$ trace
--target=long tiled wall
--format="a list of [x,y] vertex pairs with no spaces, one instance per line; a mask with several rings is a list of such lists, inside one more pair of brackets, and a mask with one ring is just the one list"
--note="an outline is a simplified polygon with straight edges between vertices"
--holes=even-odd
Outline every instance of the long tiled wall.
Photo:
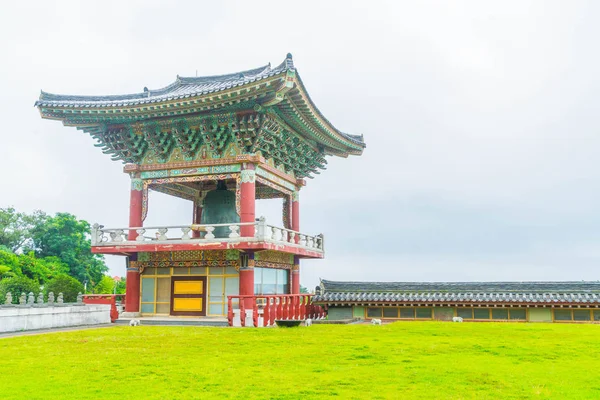
[[373,306],[351,306],[343,307],[337,306],[328,308],[328,319],[335,320],[353,318],[391,320],[433,320],[450,321],[455,317],[460,317],[465,321],[477,321],[482,322],[486,321],[533,322],[565,322],[588,323],[600,323],[600,308],[554,308],[520,307],[495,307],[491,308],[481,307],[395,307]]

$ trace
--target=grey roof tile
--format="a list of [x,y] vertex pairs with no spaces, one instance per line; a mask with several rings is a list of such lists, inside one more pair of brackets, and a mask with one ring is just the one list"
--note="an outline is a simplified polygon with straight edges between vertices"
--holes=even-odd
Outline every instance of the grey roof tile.
[[294,68],[293,63],[286,58],[284,62],[275,68],[271,68],[270,64],[259,68],[225,75],[198,77],[177,77],[176,81],[162,89],[144,91],[139,93],[120,95],[90,96],[62,95],[42,92],[35,106],[96,107],[135,105],[182,98],[216,92],[271,77]]
[[532,303],[554,304],[568,303],[573,304],[600,305],[600,282],[596,281],[568,282],[343,282],[322,280],[320,288],[321,293],[314,296],[313,301],[323,303],[349,302],[356,303],[485,303],[517,303],[521,304]]

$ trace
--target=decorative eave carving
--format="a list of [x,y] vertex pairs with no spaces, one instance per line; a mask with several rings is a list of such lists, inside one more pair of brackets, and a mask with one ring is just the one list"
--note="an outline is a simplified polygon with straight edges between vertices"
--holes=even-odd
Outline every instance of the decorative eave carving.
[[[43,118],[60,119],[65,125],[74,126],[88,133],[99,141],[98,146],[113,159],[135,164],[152,163],[170,164],[182,161],[191,162],[199,159],[200,152],[210,151],[210,158],[230,157],[237,154],[260,155],[273,164],[276,168],[299,179],[317,174],[326,167],[325,155],[345,157],[351,154],[361,154],[365,146],[361,136],[348,135],[339,131],[325,119],[310,98],[293,64],[292,58],[289,54],[283,63],[275,68],[267,66],[234,74],[211,77],[178,78],[174,83],[164,88],[131,95],[115,96],[65,96],[43,93],[36,104]],[[225,154],[234,144],[236,150]]]

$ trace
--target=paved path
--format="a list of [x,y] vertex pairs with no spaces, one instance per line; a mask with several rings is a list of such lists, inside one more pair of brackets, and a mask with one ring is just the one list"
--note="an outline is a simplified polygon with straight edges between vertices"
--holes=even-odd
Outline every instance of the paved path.
[[48,333],[63,332],[83,330],[91,329],[104,328],[110,328],[116,326],[113,324],[100,324],[102,325],[86,326],[70,327],[62,328],[46,329],[26,331],[14,332],[0,333],[0,339],[12,337],[26,336],[44,334]]

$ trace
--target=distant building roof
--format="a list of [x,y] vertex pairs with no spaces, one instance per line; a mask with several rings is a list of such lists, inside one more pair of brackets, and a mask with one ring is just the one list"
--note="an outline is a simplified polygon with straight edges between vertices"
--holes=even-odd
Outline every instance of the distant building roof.
[[420,303],[443,304],[496,304],[500,303],[521,304],[579,304],[595,305],[600,304],[600,281],[558,282],[350,282],[322,280],[313,299],[316,303],[334,304],[338,303],[355,304],[387,304],[392,303],[413,304]]

